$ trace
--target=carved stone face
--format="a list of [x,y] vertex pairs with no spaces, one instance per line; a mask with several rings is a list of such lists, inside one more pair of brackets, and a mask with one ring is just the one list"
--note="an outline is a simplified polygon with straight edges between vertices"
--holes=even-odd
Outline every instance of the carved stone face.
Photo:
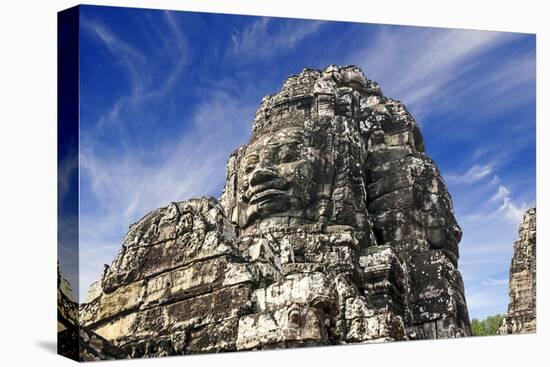
[[304,135],[304,129],[299,127],[288,127],[262,136],[250,144],[246,149],[245,155],[240,161],[238,176],[238,186],[239,224],[243,229],[257,220],[277,216],[304,216],[306,208],[312,202],[316,185],[316,179],[319,168],[319,152],[309,145]]

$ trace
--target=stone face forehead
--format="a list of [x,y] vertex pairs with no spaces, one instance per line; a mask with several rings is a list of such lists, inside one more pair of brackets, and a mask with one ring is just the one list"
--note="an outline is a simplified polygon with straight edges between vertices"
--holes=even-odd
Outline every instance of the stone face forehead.
[[265,148],[274,147],[282,145],[296,144],[300,144],[304,142],[304,138],[305,130],[303,127],[290,127],[286,128],[282,128],[282,129],[267,133],[261,136],[257,139],[248,144],[247,149],[247,153],[252,151],[256,151]]

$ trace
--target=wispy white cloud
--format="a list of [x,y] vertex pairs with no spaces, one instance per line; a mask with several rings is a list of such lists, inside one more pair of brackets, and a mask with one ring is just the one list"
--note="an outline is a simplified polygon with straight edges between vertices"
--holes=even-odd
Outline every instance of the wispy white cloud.
[[[508,296],[506,290],[506,286],[503,284],[480,284],[479,286],[466,289],[466,300],[471,318],[475,318],[482,319],[488,316],[491,316],[497,313],[503,314],[506,313],[506,308],[508,301]],[[496,308],[495,305],[499,305]]]
[[[102,270],[102,264],[113,259],[121,245],[122,236],[113,238],[113,233],[124,233],[129,224],[138,220],[149,211],[167,205],[171,202],[220,192],[225,176],[225,167],[227,158],[234,149],[245,142],[256,106],[245,104],[237,98],[224,93],[212,92],[188,119],[183,123],[190,127],[183,133],[166,142],[161,152],[155,155],[153,162],[147,154],[137,154],[135,148],[116,156],[105,156],[93,146],[87,146],[81,152],[81,170],[97,203],[95,211],[91,213],[84,207],[80,225],[81,229],[81,248],[89,249],[80,253],[88,266],[82,267],[81,284],[88,284],[92,281],[97,280]],[[80,291],[82,300],[87,290],[86,287]],[[103,249],[98,252],[94,248]]]
[[[174,87],[177,81],[182,75],[188,62],[187,41],[184,34],[170,12],[166,11],[163,16],[169,32],[164,32],[164,41],[169,43],[169,47],[163,48],[164,52],[169,53],[169,59],[174,61],[168,64],[158,65],[151,62],[150,58],[141,51],[123,40],[102,23],[82,17],[81,26],[86,33],[100,41],[112,53],[116,61],[122,64],[122,68],[128,76],[130,87],[126,93],[119,96],[114,100],[110,108],[106,109],[96,124],[97,130],[101,130],[105,124],[120,123],[119,117],[126,109],[138,106],[153,98],[161,98],[167,95]],[[161,76],[155,78],[156,74]]]
[[480,283],[484,286],[507,286],[509,281],[508,278],[501,278],[499,279],[489,278],[485,280]]
[[490,300],[488,296],[485,292],[475,292],[477,293],[470,292],[466,292],[466,298],[467,304],[470,309],[478,309],[489,304]]
[[506,238],[511,235],[504,230],[504,234],[491,234],[495,242],[489,245],[483,242],[475,243],[470,242],[471,239],[467,238],[463,244],[471,248],[471,251],[462,251],[462,258],[459,263],[460,271],[463,277],[465,285],[466,297],[469,313],[471,318],[481,318],[498,313],[505,313],[508,302],[508,275],[510,260],[512,253],[512,248],[513,240]]
[[498,211],[504,214],[507,219],[514,223],[519,223],[522,219],[525,212],[529,207],[526,203],[518,204],[514,203],[510,197],[507,196],[503,198],[503,202],[501,206]]
[[[509,196],[511,191],[504,186],[500,185],[496,193],[490,200],[493,201],[497,201]],[[495,175],[495,179],[499,177]]]
[[313,34],[319,31],[325,22],[319,21],[303,21],[299,20],[285,21],[277,20],[278,26],[271,26],[274,22],[272,18],[262,17],[252,23],[243,29],[231,35],[231,43],[226,56],[232,60],[236,60],[241,63],[246,63],[265,59],[293,48],[304,39]]
[[491,164],[479,165],[481,164],[474,164],[465,172],[461,174],[449,174],[445,176],[448,183],[456,184],[457,183],[464,183],[469,184],[480,181],[482,179],[487,177],[493,173],[493,168]]
[[[469,194],[463,193],[461,196],[462,200],[458,205],[468,207],[468,203],[472,204],[467,212],[461,212],[464,219],[478,221],[482,219],[488,219],[498,217],[503,217],[513,224],[519,224],[525,211],[535,203],[519,203],[513,199],[514,193],[506,186],[501,184],[502,180],[496,173],[492,165],[483,165],[475,164],[463,174],[446,174],[445,179],[452,189],[461,192],[468,190]],[[474,183],[477,187],[471,188]],[[468,187],[466,190],[462,186]],[[467,198],[471,197],[470,202]],[[498,185],[496,189],[494,187]]]
[[501,32],[471,31],[456,29],[434,29],[386,27],[379,31],[374,39],[368,46],[351,56],[351,62],[359,63],[368,77],[378,81],[387,95],[395,96],[406,103],[410,107],[418,118],[436,107],[440,110],[451,100],[445,100],[445,91],[449,91],[458,83],[463,84],[460,78],[477,64],[477,58],[483,53],[513,38],[513,35]]
[[105,203],[125,203],[125,207],[118,213],[126,213],[131,216],[151,209],[176,199],[180,199],[213,190],[219,182],[223,182],[225,162],[230,152],[244,140],[246,129],[253,117],[255,106],[245,106],[237,99],[225,94],[216,93],[199,107],[187,124],[191,124],[191,128],[169,142],[165,142],[161,153],[151,163],[150,156],[138,154],[133,150],[120,154],[116,157],[108,156],[104,157],[91,146],[85,146],[81,153],[82,168],[89,178],[93,193]]
[[500,185],[496,193],[491,199],[491,201],[501,202],[501,206],[497,210],[498,213],[503,213],[506,218],[513,223],[516,224],[520,223],[526,210],[534,204],[522,203],[518,203],[513,201],[511,192],[506,186]]
[[110,51],[124,61],[126,61],[128,66],[132,66],[134,62],[138,60],[142,62],[146,62],[146,57],[139,51],[128,43],[115,36],[106,26],[98,22],[95,22],[85,17],[82,17],[80,24],[83,29],[93,33],[107,46]]
[[[182,115],[181,128],[171,127],[175,134],[163,140],[161,145],[153,150],[146,144],[133,141],[132,132],[136,123],[145,124],[134,120],[148,103],[151,108],[159,108],[153,100],[162,100],[164,109],[168,96],[172,96],[188,61],[186,36],[172,13],[166,12],[161,16],[164,21],[163,42],[171,42],[171,47],[163,47],[161,51],[169,53],[155,58],[146,58],[103,24],[85,19],[83,25],[85,31],[108,49],[115,59],[123,64],[122,70],[128,72],[129,82],[127,92],[121,95],[108,106],[81,141],[80,158],[81,177],[88,193],[87,201],[83,203],[80,225],[80,298],[84,299],[89,284],[99,278],[104,263],[110,263],[116,254],[129,224],[138,220],[149,211],[175,201],[219,192],[224,181],[226,159],[234,148],[245,142],[256,106],[245,104],[240,98],[216,89],[205,91],[193,109],[192,115]],[[116,150],[104,149],[104,136],[119,136]],[[151,62],[160,58],[168,60],[166,65],[156,65]]]
[[[489,71],[483,78],[479,78],[476,82],[462,87],[459,93],[462,95],[474,94],[474,90],[487,92],[491,98],[497,99],[503,96],[507,96],[509,103],[513,105],[519,101],[523,101],[521,97],[534,98],[535,88],[521,88],[522,92],[528,92],[518,95],[509,93],[517,91],[523,86],[534,86],[536,74],[536,59],[533,54],[525,54],[520,56],[510,57],[502,61],[498,68]],[[501,108],[508,107],[508,106],[500,106]]]
[[[497,313],[505,313],[507,302],[507,279],[510,261],[513,251],[513,244],[517,236],[518,226],[524,211],[529,205],[525,203],[519,204],[521,197],[529,197],[534,194],[534,187],[523,184],[521,178],[507,175],[501,176],[508,160],[494,153],[485,145],[484,148],[475,150],[465,160],[472,163],[462,170],[443,175],[453,196],[457,219],[463,231],[462,241],[459,245],[461,257],[459,263],[460,270],[464,280],[470,316],[480,318]],[[523,192],[517,192],[520,187]],[[484,160],[490,158],[489,163]]]
[[72,182],[75,178],[78,173],[78,158],[76,153],[67,156],[58,163],[58,194],[61,200],[65,196],[70,189]]
[[[443,94],[448,93],[452,95],[454,101],[467,101],[471,105],[466,109],[462,103],[450,103],[448,110],[452,113],[448,115],[453,119],[463,119],[466,123],[470,120],[469,116],[475,116],[476,125],[477,129],[492,122],[495,116],[506,116],[508,112],[535,100],[536,61],[534,53],[517,56],[511,56],[499,61],[498,65],[484,72],[482,76],[474,75],[464,80],[453,81],[448,87],[451,91],[450,93],[443,90]],[[524,138],[530,136],[525,129],[532,129],[535,122],[531,120],[524,123],[520,121],[508,121],[503,127],[509,129],[517,128],[524,129],[519,135],[523,135]],[[469,132],[477,130],[470,128],[455,129],[454,131],[473,136]],[[444,118],[441,122],[441,128],[445,130],[445,125],[448,121]],[[531,138],[531,142],[535,139]]]
[[[486,217],[497,216],[503,216],[513,224],[519,224],[522,219],[525,212],[533,203],[531,205],[527,203],[519,203],[513,200],[513,193],[505,185],[499,185],[498,188],[492,197],[485,201],[484,205],[480,205],[479,209],[484,208],[488,211],[484,213],[479,210],[477,217],[482,216]],[[499,177],[496,174],[488,184],[491,185],[501,181]],[[492,205],[492,203],[498,203],[499,207],[495,209]],[[477,214],[470,214],[469,218],[475,218]]]
[[145,86],[142,73],[139,72],[148,60],[143,53],[118,37],[106,26],[99,22],[94,21],[83,16],[80,21],[81,29],[89,35],[96,38],[99,41],[113,54],[115,62],[120,63],[127,73],[131,83],[134,94],[136,94],[143,91]]
[[236,32],[232,34],[231,39],[232,43],[229,52],[234,55],[238,55],[251,52],[251,51],[258,52],[258,43],[267,37],[267,26],[270,20],[268,17],[264,17],[255,21],[249,26],[244,29],[240,32]]

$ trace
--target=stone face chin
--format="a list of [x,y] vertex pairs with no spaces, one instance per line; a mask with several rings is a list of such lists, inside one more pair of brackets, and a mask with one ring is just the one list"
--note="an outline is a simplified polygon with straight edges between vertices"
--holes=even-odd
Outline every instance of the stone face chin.
[[130,357],[141,357],[214,352],[468,336],[471,332],[462,279],[457,269],[461,231],[455,219],[450,195],[434,162],[425,154],[422,137],[415,121],[403,104],[384,96],[376,83],[367,79],[359,68],[330,66],[325,71],[308,69],[287,79],[279,93],[263,98],[254,120],[251,140],[229,157],[225,190],[219,202],[212,198],[192,199],[152,211],[131,227],[118,254],[79,310],[82,326]]

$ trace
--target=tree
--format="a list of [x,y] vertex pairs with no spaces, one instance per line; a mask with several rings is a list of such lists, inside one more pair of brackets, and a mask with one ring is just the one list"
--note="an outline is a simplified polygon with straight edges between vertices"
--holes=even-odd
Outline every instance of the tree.
[[472,332],[473,336],[479,336],[496,335],[498,328],[502,325],[502,321],[506,315],[496,314],[498,315],[489,316],[483,320],[479,320],[475,318],[471,320]]

